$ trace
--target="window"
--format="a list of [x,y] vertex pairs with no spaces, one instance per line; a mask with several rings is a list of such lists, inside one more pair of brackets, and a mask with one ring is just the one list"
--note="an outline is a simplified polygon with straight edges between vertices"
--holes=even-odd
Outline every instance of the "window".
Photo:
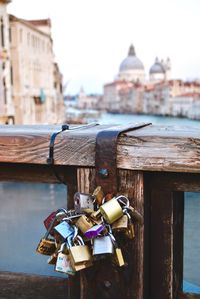
[[9,28],[9,41],[11,44],[12,40],[12,30],[10,26]]
[[13,87],[13,66],[11,64],[10,71],[10,76],[11,84]]
[[20,37],[20,43],[23,43],[23,29],[20,29],[19,35],[20,35],[19,39]]
[[30,33],[27,33],[27,44],[29,47],[30,43]]
[[4,27],[3,18],[1,18],[1,43],[2,47],[5,47],[5,43],[4,32]]

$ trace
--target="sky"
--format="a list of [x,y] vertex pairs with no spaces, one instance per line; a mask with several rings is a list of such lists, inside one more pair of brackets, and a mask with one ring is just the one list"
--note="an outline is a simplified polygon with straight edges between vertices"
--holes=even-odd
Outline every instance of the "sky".
[[12,3],[8,5],[8,12],[18,17],[26,19],[31,19],[50,18],[52,22],[52,35],[54,43],[54,48],[55,58],[59,65],[64,77],[65,91],[66,94],[77,94],[82,86],[87,93],[102,93],[104,83],[112,82],[118,72],[120,63],[127,55],[130,44],[134,44],[137,57],[144,63],[147,79],[149,70],[157,55],[159,59],[170,57],[172,65],[172,78],[189,79],[200,79],[200,0],[59,0],[55,1],[51,0],[12,0]]

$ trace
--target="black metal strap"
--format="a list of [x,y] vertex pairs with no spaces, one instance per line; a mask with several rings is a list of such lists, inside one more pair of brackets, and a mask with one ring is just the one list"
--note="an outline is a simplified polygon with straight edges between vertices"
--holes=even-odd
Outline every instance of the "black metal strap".
[[142,128],[151,124],[152,123],[142,123],[140,124],[130,124],[128,125],[111,127],[107,129],[101,131],[97,134],[96,141],[96,154],[95,158],[96,176],[96,185],[100,185],[104,190],[105,194],[112,193],[116,194],[117,192],[117,140],[120,134],[130,131],[135,130]]
[[59,181],[64,184],[66,185],[66,182],[62,179],[58,173],[56,168],[54,164],[54,147],[56,136],[62,132],[66,130],[69,130],[69,125],[62,125],[62,129],[59,131],[52,134],[51,136],[49,148],[49,155],[47,159],[47,164],[52,166],[52,171],[53,169],[54,174],[58,180]]
[[57,180],[66,185],[67,185],[65,181],[62,179],[58,173],[56,168],[54,164],[54,147],[56,136],[64,131],[68,130],[69,131],[83,129],[85,129],[93,127],[98,125],[100,124],[93,122],[95,123],[91,123],[84,125],[72,128],[70,128],[68,124],[62,125],[62,129],[59,131],[52,134],[51,137],[49,147],[49,155],[47,159],[47,164],[52,166],[52,169]]

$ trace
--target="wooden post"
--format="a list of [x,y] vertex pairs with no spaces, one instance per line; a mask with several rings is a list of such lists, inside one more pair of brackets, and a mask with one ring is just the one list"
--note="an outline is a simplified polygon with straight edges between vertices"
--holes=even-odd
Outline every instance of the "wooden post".
[[156,190],[154,189],[151,194],[151,226],[150,228],[151,232],[150,241],[151,239],[150,250],[151,253],[150,258],[150,298],[155,299],[170,299],[177,298],[178,292],[182,289],[183,277],[183,207],[183,192],[176,192],[164,190]]
[[[128,263],[128,266],[123,268],[118,268],[114,266],[108,261],[99,263],[95,266],[86,270],[81,272],[81,299],[91,299],[116,298],[114,299],[122,298],[127,299],[131,298],[138,299],[143,299],[143,272],[144,266],[143,262],[144,242],[144,231],[143,226],[135,225],[136,238],[132,241],[125,239],[123,243],[125,245],[124,256]],[[129,197],[131,205],[143,214],[144,212],[143,174],[142,172],[125,170],[119,170],[118,183],[119,181],[118,189],[119,193],[126,195]],[[82,192],[92,192],[95,187],[95,173],[93,169],[85,168],[79,168],[77,173],[78,181],[78,190]]]

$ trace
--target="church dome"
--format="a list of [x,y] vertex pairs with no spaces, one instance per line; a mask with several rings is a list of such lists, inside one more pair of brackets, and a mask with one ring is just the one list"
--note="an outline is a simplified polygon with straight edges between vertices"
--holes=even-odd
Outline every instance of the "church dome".
[[144,70],[144,66],[140,59],[136,57],[136,55],[135,50],[133,45],[131,45],[129,51],[128,55],[122,62],[120,66],[120,67],[119,71],[122,72],[132,70]]
[[165,74],[165,69],[164,65],[160,62],[159,61],[157,57],[155,60],[155,62],[151,68],[150,69],[149,73],[152,74],[159,74],[157,73],[161,74]]

